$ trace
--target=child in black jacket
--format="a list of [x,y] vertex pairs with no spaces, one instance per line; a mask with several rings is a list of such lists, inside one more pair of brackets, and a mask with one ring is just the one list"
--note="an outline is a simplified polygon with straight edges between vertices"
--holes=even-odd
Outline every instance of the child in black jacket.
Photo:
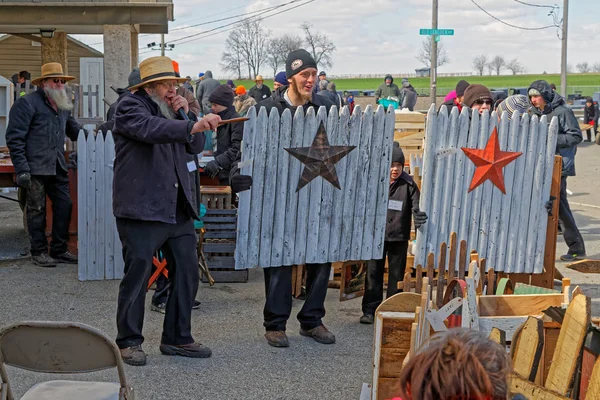
[[410,240],[411,218],[414,214],[414,223],[416,230],[428,219],[425,212],[419,211],[419,204],[420,192],[416,184],[408,174],[403,171],[405,161],[404,154],[396,141],[393,151],[390,175],[390,184],[389,197],[383,259],[367,261],[367,272],[365,286],[365,292],[362,303],[363,316],[359,319],[361,323],[372,324],[376,308],[380,305],[383,299],[383,285],[386,254],[388,258],[388,277],[387,298],[399,292],[397,287],[399,282],[403,280],[406,266],[408,244]]

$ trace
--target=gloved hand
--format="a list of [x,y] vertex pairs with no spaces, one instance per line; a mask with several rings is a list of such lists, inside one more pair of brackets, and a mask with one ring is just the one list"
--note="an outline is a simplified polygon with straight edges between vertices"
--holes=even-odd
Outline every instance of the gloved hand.
[[423,224],[425,224],[428,218],[427,214],[425,212],[418,210],[417,210],[413,212],[413,216],[415,229],[419,229]]
[[16,178],[16,182],[18,186],[25,188],[30,188],[31,184],[31,174],[28,172],[23,172],[19,174],[18,174]]
[[548,216],[552,216],[552,211],[554,203],[554,202],[556,199],[556,197],[554,196],[550,196],[549,202],[548,200],[545,204],[546,211],[547,209]]
[[77,153],[78,152],[74,151],[70,153],[68,159],[69,157],[69,161],[68,168],[71,169],[77,169]]
[[252,185],[253,181],[252,182],[252,177],[247,175],[236,175],[231,178],[231,180],[230,185],[234,193],[238,193],[249,189]]
[[214,178],[219,172],[222,169],[217,162],[213,160],[206,164],[205,168],[204,166],[204,171],[210,178]]

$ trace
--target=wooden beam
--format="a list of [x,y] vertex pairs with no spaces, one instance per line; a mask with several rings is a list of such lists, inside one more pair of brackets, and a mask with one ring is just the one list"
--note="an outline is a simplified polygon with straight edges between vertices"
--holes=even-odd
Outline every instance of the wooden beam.
[[410,312],[414,313],[417,306],[419,306],[421,302],[421,296],[416,293],[406,292],[402,292],[388,298],[377,308],[377,312],[383,312],[387,311],[396,312]]
[[32,35],[34,34],[16,33],[11,34],[11,35],[23,38],[29,40],[39,43],[42,43],[42,39],[38,36]]
[[545,387],[555,391],[563,395],[567,395],[572,383],[575,373],[581,349],[590,323],[591,315],[591,299],[583,295],[579,295],[572,300],[567,310],[561,328],[556,348],[545,384]]
[[566,268],[572,269],[579,272],[586,273],[600,273],[600,260],[594,260],[587,259],[568,264]]
[[537,294],[533,295],[501,295],[479,296],[479,316],[524,316],[539,315],[549,307],[553,306],[560,307],[563,301],[563,294]]
[[510,386],[510,395],[521,394],[528,399],[543,400],[568,400],[568,398],[560,394],[547,389],[541,386],[539,386],[523,378],[513,374],[511,377]]
[[544,343],[543,332],[543,324],[542,320],[534,317],[528,317],[525,323],[519,327],[513,336],[511,347],[511,354],[513,362],[513,371],[521,376],[525,377],[531,381],[534,381],[538,370],[542,353]]

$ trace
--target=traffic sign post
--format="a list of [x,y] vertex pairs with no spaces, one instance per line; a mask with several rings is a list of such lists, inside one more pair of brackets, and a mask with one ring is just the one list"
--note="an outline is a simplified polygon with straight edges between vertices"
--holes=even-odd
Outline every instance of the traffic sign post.
[[426,36],[436,35],[453,36],[454,34],[454,29],[432,29],[422,28],[424,29],[420,29],[420,35],[428,35]]

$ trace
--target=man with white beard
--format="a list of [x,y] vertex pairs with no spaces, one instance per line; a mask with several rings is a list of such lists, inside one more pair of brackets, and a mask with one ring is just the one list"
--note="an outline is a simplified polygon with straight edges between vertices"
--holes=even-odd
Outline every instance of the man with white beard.
[[[30,240],[32,261],[39,266],[53,267],[58,263],[77,263],[77,257],[67,251],[68,229],[71,216],[72,204],[69,195],[68,169],[64,154],[65,135],[75,142],[80,128],[78,123],[71,115],[73,104],[66,91],[66,83],[76,78],[64,74],[61,63],[47,63],[42,66],[41,76],[30,83],[38,86],[38,90],[19,98],[10,110],[9,123],[6,132],[7,144],[15,170],[17,185],[26,190],[26,203],[25,208],[28,232]],[[51,199],[53,216],[52,237],[49,254],[45,232],[46,224],[46,195]]]

